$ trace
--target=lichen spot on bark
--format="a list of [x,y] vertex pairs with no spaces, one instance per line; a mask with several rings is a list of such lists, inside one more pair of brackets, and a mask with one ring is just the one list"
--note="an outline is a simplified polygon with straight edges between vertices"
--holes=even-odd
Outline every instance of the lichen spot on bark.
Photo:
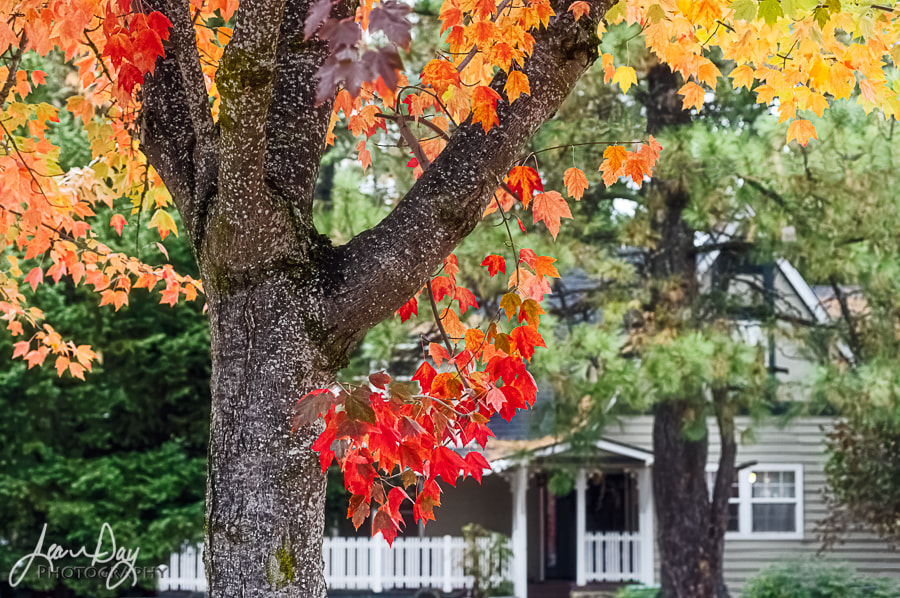
[[296,578],[297,570],[297,564],[295,555],[287,540],[288,539],[284,539],[279,547],[275,549],[274,553],[271,558],[267,573],[269,583],[273,589],[279,590],[294,582]]

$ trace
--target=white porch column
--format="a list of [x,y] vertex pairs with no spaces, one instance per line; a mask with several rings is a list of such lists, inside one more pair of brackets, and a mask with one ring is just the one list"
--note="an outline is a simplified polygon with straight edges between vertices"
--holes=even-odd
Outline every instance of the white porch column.
[[586,586],[586,556],[585,552],[586,540],[586,471],[582,468],[578,468],[576,476],[576,586]]
[[512,535],[511,539],[513,554],[512,574],[515,598],[527,598],[527,521],[526,498],[528,479],[528,466],[524,464],[517,468],[512,477],[512,498],[513,508]]
[[640,582],[647,585],[652,585],[656,582],[654,573],[655,565],[654,560],[655,538],[655,523],[651,465],[646,465],[638,471],[639,518],[640,550],[639,562],[640,566]]

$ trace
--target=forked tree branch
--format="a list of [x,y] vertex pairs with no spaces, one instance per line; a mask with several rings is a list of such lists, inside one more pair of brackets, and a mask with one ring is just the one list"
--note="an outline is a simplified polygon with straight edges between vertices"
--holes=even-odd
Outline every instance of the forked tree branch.
[[[553,115],[583,72],[597,57],[596,25],[611,4],[610,0],[593,0],[590,17],[577,21],[566,11],[569,2],[560,2],[555,8],[557,15],[549,27],[535,33],[534,50],[523,69],[529,79],[532,95],[519,97],[511,106],[502,101],[498,106],[499,124],[485,133],[480,125],[468,121],[455,130],[447,146],[389,215],[380,223],[335,250],[328,261],[324,323],[331,323],[336,342],[346,342],[390,315],[420,288],[441,262],[478,223],[486,206],[527,141],[538,128]],[[501,94],[505,78],[501,76],[491,84]]]

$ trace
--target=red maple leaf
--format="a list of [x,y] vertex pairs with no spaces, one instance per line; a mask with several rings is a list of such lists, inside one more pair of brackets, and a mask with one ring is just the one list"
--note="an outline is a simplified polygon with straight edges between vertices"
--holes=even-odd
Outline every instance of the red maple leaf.
[[537,171],[530,167],[521,166],[517,166],[511,169],[507,177],[507,184],[523,203],[526,208],[529,204],[535,191],[543,191],[543,186],[540,176]]
[[482,261],[481,266],[487,266],[489,274],[492,277],[499,272],[506,273],[506,260],[501,256],[492,254],[488,256]]
[[417,304],[418,306],[417,297],[413,297],[399,308],[396,313],[400,316],[401,323],[406,321],[413,315],[418,315]]
[[467,468],[466,462],[460,455],[451,449],[445,446],[439,446],[432,451],[430,461],[430,474],[429,478],[433,479],[440,475],[441,479],[452,486],[455,486],[456,481],[462,471]]
[[530,326],[519,326],[510,333],[510,337],[515,341],[517,350],[528,360],[530,360],[535,351],[536,347],[546,347],[544,340],[534,327]]
[[499,122],[496,112],[496,103],[502,98],[499,94],[489,87],[481,85],[476,87],[472,95],[472,119],[473,123],[481,123],[484,131],[486,132]]

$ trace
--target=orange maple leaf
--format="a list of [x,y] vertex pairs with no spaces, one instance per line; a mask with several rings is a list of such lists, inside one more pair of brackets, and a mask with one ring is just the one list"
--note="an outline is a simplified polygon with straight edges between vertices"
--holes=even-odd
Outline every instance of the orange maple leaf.
[[557,191],[547,191],[549,192],[539,193],[534,197],[534,205],[532,206],[533,218],[534,223],[543,221],[555,240],[557,236],[560,224],[561,218],[572,218],[572,214],[564,198]]
[[699,111],[703,107],[705,96],[705,90],[694,82],[689,82],[678,90],[677,94],[684,96],[683,107],[685,110],[692,107],[696,108]]
[[791,122],[788,128],[787,135],[787,143],[790,143],[791,140],[796,139],[801,146],[806,146],[810,138],[817,139],[817,135],[815,127],[809,120],[799,119]]
[[576,22],[584,15],[589,15],[590,9],[590,5],[586,2],[582,0],[577,0],[570,5],[568,9],[569,12],[572,12],[575,18]]
[[608,187],[612,185],[622,176],[623,164],[629,153],[624,147],[616,145],[605,148],[603,159],[599,169],[603,174],[603,178],[604,184]]
[[424,67],[422,74],[422,83],[429,85],[437,91],[438,95],[442,95],[452,86],[459,86],[460,82],[459,74],[456,68],[449,62],[445,60],[433,59]]
[[467,33],[471,42],[476,44],[480,47],[489,48],[492,41],[500,37],[499,30],[496,24],[491,21],[479,21],[467,27]]
[[504,90],[510,103],[516,100],[520,94],[530,95],[531,92],[529,82],[527,77],[522,71],[511,71],[508,75]]
[[479,86],[475,88],[472,97],[472,105],[473,123],[481,123],[485,132],[498,123],[496,111],[496,103],[502,98],[499,94],[488,86]]
[[566,186],[567,193],[572,197],[577,200],[581,199],[585,190],[588,188],[589,184],[586,176],[582,170],[575,167],[573,167],[566,170],[564,174],[564,183]]
[[507,183],[510,189],[514,192],[527,208],[533,196],[535,191],[543,191],[543,186],[539,174],[533,168],[522,166],[517,166],[511,169],[507,178]]
[[120,214],[116,214],[111,217],[110,224],[116,231],[119,236],[121,236],[124,227],[127,223],[124,217]]

